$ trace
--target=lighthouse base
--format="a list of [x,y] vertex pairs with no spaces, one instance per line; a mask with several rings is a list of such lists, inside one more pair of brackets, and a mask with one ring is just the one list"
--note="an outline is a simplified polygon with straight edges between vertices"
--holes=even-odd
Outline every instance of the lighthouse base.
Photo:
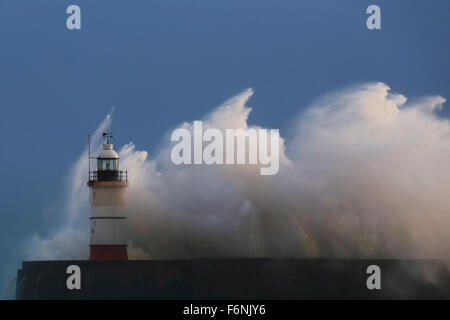
[[127,245],[90,245],[90,260],[128,260],[127,251]]

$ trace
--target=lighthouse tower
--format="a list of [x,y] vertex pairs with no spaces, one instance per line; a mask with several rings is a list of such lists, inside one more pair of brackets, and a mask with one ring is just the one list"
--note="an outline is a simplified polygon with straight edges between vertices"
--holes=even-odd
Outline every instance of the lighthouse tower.
[[110,144],[111,133],[107,132],[102,135],[107,139],[102,152],[97,158],[97,171],[90,171],[88,185],[90,189],[91,218],[90,260],[127,260],[127,248],[126,239],[122,229],[126,218],[122,209],[125,199],[125,189],[129,184],[127,178],[127,172],[119,171],[119,157],[113,148],[113,144]]

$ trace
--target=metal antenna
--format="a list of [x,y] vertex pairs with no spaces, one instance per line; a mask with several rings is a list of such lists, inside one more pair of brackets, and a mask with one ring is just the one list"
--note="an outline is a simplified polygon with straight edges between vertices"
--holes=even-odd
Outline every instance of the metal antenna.
[[104,139],[105,137],[107,140],[107,144],[109,144],[110,139],[114,138],[113,137],[113,136],[112,132],[107,132],[109,131],[105,132],[102,134]]
[[88,172],[89,178],[88,180],[90,181],[91,172],[90,165],[91,160],[90,145],[90,136],[88,133],[88,166],[89,170]]

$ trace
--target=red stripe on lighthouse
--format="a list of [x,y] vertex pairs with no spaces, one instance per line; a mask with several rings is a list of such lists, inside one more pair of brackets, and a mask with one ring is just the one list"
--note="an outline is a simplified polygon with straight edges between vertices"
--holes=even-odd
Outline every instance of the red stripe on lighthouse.
[[127,245],[90,245],[90,260],[128,260],[127,251]]

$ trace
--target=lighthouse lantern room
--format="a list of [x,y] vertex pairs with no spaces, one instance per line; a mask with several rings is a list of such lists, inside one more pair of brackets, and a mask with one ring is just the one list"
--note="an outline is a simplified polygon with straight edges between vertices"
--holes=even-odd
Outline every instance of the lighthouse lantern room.
[[[127,171],[119,171],[119,159],[118,155],[113,148],[113,144],[110,143],[111,133],[107,132],[102,134],[106,141],[103,145],[103,151],[97,158],[97,171],[90,171],[88,185],[90,189],[91,214],[90,219],[91,224],[90,253],[90,260],[127,260],[127,245],[125,236],[123,230],[126,217],[123,208],[125,201],[125,191],[129,184],[127,177]],[[91,158],[89,154],[89,162]]]

